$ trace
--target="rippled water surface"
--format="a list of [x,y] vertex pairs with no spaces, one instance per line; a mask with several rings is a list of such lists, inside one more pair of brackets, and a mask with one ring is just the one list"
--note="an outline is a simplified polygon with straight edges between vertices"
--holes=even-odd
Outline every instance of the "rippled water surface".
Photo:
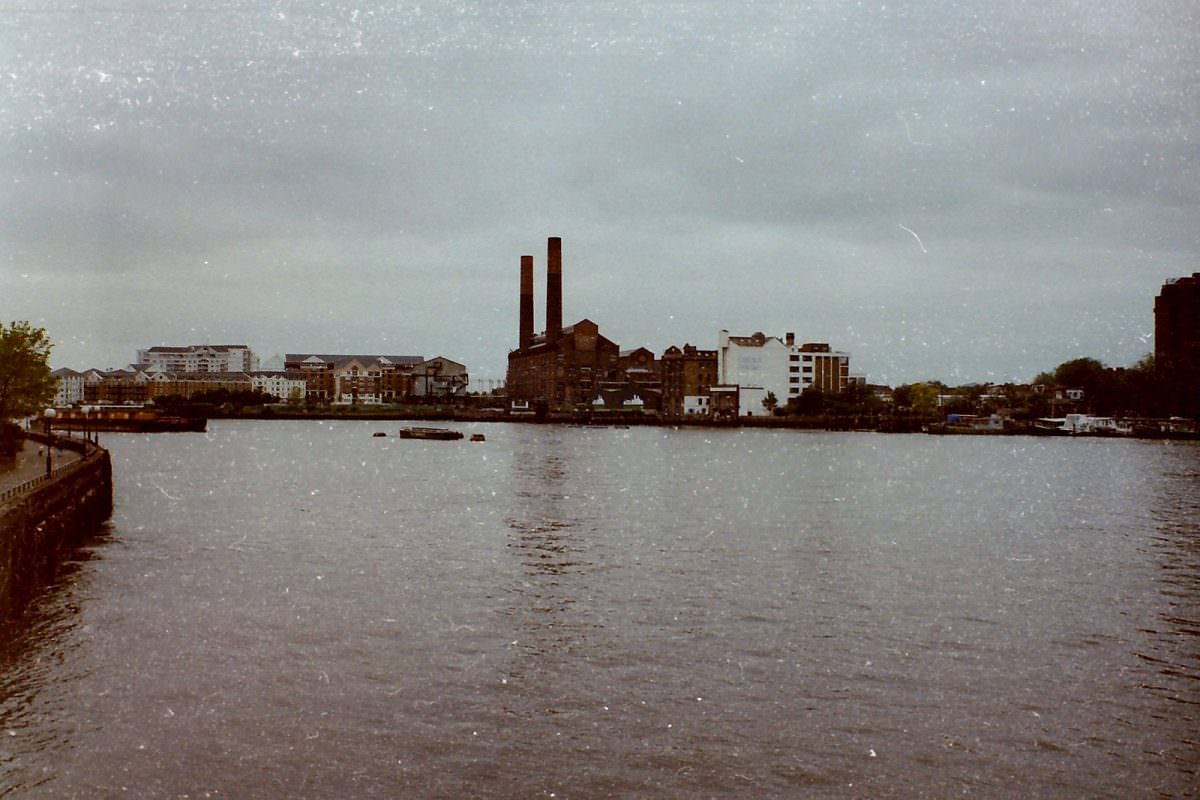
[[484,443],[402,441],[393,436],[401,423],[217,422],[204,435],[107,435],[116,474],[116,511],[107,533],[69,562],[0,647],[0,795],[15,797],[557,797],[1195,797],[1200,790],[1200,446],[1160,442],[489,425]]

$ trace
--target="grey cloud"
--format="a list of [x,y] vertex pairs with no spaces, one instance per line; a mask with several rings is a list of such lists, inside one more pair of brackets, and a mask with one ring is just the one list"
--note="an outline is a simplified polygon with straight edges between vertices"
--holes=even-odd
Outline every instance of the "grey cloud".
[[[897,379],[1044,370],[1071,347],[1128,362],[1145,352],[1146,305],[1163,279],[1196,270],[1197,132],[1200,128],[1200,27],[1189,3],[808,4],[430,3],[402,8],[344,3],[247,6],[214,0],[203,4],[71,6],[1,19],[0,82],[13,100],[0,109],[0,167],[17,179],[0,187],[0,236],[9,255],[0,283],[13,312],[65,329],[86,316],[105,336],[62,334],[64,364],[120,360],[109,348],[128,332],[122,298],[132,297],[155,344],[208,330],[218,340],[237,336],[262,349],[392,349],[447,353],[481,375],[500,376],[515,323],[515,269],[520,253],[542,255],[546,235],[565,236],[567,316],[591,316],[624,345],[711,344],[718,327],[843,340],[872,379]],[[71,280],[105,302],[85,314],[53,293]]]

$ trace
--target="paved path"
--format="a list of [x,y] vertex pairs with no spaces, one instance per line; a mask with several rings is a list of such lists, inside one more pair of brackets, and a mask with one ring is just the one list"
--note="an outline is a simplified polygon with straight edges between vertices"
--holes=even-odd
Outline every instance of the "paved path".
[[[0,492],[32,479],[45,475],[46,469],[46,458],[44,446],[36,441],[26,440],[22,451],[17,454],[13,462],[6,461],[0,462]],[[71,450],[63,450],[55,448],[51,455],[53,468],[57,469],[61,465],[80,459],[80,454]]]

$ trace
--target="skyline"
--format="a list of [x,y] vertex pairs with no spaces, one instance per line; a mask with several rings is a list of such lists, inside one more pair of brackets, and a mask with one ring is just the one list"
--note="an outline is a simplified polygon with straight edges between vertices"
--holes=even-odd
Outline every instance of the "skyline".
[[215,1],[145,7],[133,1],[0,11],[0,79],[10,100],[0,110],[0,246],[0,315],[44,326],[55,341],[53,365],[77,368],[125,366],[138,347],[245,342],[265,359],[286,352],[407,352],[454,357],[481,378],[500,378],[517,340],[519,258],[535,255],[535,296],[544,299],[545,239],[563,237],[564,324],[587,317],[622,348],[714,347],[719,329],[830,342],[872,383],[1023,381],[1078,356],[1126,367],[1153,350],[1153,301],[1164,282],[1199,270],[1200,18],[1184,3],[923,4],[920,8],[835,4],[508,3],[486,8],[431,2],[418,9],[299,3],[251,8]]

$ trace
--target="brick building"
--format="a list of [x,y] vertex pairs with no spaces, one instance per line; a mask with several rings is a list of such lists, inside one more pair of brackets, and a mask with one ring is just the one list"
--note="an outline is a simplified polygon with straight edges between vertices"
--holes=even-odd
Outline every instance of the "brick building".
[[689,343],[682,347],[672,346],[665,351],[660,361],[663,414],[669,416],[708,415],[712,412],[710,389],[717,382],[717,350],[701,350]]
[[546,331],[538,335],[534,335],[533,256],[521,256],[519,332],[518,348],[508,355],[507,388],[510,399],[519,402],[539,403],[548,408],[573,408],[592,404],[603,385],[623,380],[619,346],[600,334],[597,323],[585,319],[564,328],[562,324],[562,273],[561,240],[558,236],[548,239],[547,274]]
[[1165,282],[1155,301],[1155,366],[1167,385],[1171,412],[1188,416],[1200,416],[1200,273]]

